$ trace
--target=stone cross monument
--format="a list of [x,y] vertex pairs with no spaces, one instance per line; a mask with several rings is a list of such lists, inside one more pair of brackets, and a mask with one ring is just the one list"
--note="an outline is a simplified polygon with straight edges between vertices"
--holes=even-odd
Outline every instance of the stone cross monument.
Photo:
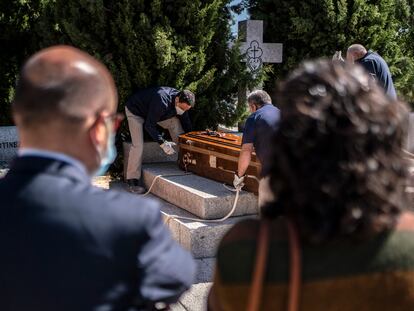
[[283,45],[280,43],[263,43],[263,20],[245,20],[238,23],[238,32],[239,38],[243,41],[240,47],[240,52],[245,55],[245,60],[249,69],[253,73],[257,71],[262,67],[263,63],[281,63],[282,59]]
[[[240,53],[245,56],[244,60],[253,76],[260,69],[264,63],[282,63],[283,44],[279,43],[263,43],[263,20],[246,20],[238,22],[238,37],[242,42],[240,48]],[[238,97],[238,104],[246,104],[246,97],[247,90],[240,87]],[[239,124],[239,132],[245,126]]]

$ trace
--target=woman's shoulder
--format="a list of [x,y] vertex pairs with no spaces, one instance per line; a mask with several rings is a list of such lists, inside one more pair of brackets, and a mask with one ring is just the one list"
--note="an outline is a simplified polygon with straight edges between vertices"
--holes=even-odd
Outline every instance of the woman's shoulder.
[[[226,233],[221,242],[222,244],[235,243],[241,241],[254,241],[257,239],[260,225],[264,222],[264,220],[256,219],[251,218],[241,221],[236,224]],[[273,239],[282,240],[286,239],[287,234],[286,223],[283,217],[279,218],[274,220],[268,220],[270,227],[270,237],[273,241]]]
[[[226,233],[221,242],[217,252],[216,270],[216,274],[220,276],[221,284],[245,284],[250,283],[251,277],[251,271],[254,264],[257,253],[257,243],[259,235],[259,228],[264,222],[263,220],[253,219],[248,219],[240,222],[235,225]],[[285,220],[281,218],[273,221],[267,221],[270,225],[269,239],[270,247],[270,260],[278,267],[287,267],[287,256],[274,256],[271,254],[287,254],[287,232]],[[285,278],[285,273],[279,269],[276,273],[281,278]]]

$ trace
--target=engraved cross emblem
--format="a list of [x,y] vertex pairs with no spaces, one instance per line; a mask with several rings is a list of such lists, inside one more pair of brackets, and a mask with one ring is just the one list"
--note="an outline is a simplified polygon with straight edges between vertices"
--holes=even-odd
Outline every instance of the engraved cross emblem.
[[262,61],[261,56],[263,55],[263,51],[260,47],[258,42],[255,40],[250,43],[250,47],[247,50],[247,64],[251,71],[255,71],[261,68],[262,64]]
[[248,20],[239,22],[239,36],[243,41],[240,47],[240,51],[245,57],[245,61],[248,67],[251,71],[253,73],[257,71],[262,67],[263,63],[281,63],[282,59],[283,45],[280,43],[263,43],[263,21],[259,20]]

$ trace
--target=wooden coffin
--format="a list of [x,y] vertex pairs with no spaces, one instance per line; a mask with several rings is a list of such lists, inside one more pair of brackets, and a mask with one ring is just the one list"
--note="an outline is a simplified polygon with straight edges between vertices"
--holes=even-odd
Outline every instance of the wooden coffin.
[[[232,186],[235,171],[237,171],[239,155],[241,148],[241,136],[232,134],[212,131],[194,131],[179,136],[179,167],[184,170],[192,172],[200,176],[206,177]],[[255,154],[253,152],[251,161],[246,173],[245,184],[243,189],[257,194],[258,190],[258,182],[261,166]]]

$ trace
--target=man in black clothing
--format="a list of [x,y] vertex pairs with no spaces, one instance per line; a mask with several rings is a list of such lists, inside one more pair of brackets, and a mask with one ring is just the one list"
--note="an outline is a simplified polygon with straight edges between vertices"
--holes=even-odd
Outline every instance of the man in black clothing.
[[397,97],[393,82],[389,68],[386,62],[381,56],[376,53],[371,51],[367,51],[365,47],[359,44],[353,44],[348,48],[346,57],[347,61],[355,62],[363,66],[368,73],[382,86],[386,94],[392,99],[396,99]]
[[[191,91],[187,90],[179,91],[170,87],[154,87],[140,90],[130,97],[126,104],[125,109],[132,141],[132,145],[128,160],[126,176],[130,191],[141,194],[145,192],[141,177],[141,171],[143,148],[143,129],[145,129],[154,141],[158,142],[163,151],[169,155],[176,153],[173,147],[178,143],[178,136],[183,133],[191,131],[191,122],[187,111],[193,107],[195,103],[195,96]],[[157,129],[157,124],[164,128],[169,130],[173,142],[166,141],[162,136]]]

